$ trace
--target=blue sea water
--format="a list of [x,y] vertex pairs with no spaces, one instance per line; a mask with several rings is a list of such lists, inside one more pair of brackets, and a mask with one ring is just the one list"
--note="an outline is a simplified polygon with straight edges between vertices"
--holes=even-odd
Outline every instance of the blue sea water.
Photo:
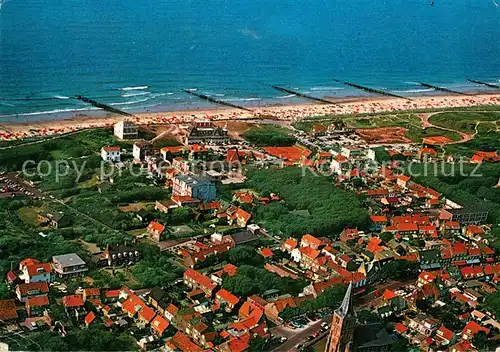
[[79,94],[131,111],[186,109],[203,106],[198,99],[182,92],[182,88],[197,88],[199,92],[238,104],[254,105],[287,103],[298,99],[271,89],[267,84],[276,84],[318,96],[346,96],[364,94],[332,81],[335,78],[410,95],[428,93],[415,82],[422,81],[462,90],[488,89],[467,82],[465,78],[475,78],[489,82],[498,82],[500,78],[500,10],[494,0],[433,0],[394,0],[68,0],[7,0],[0,9],[0,120],[24,119],[41,119],[40,112],[86,112],[89,106],[76,100],[64,98]]

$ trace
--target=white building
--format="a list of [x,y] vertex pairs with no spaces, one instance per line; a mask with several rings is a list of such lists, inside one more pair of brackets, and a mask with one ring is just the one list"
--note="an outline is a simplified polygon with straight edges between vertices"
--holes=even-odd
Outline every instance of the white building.
[[106,146],[101,149],[101,156],[103,160],[109,162],[116,163],[121,161],[121,151],[120,147]]
[[132,123],[128,121],[120,121],[114,125],[114,135],[118,138],[123,140],[124,139],[137,139],[138,137],[138,127]]

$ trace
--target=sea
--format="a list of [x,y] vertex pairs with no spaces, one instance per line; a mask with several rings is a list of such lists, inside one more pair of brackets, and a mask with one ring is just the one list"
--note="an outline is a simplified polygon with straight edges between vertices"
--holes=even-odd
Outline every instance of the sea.
[[346,97],[369,95],[334,80],[347,81],[407,96],[435,94],[435,90],[421,86],[420,81],[460,91],[494,90],[468,81],[469,78],[500,85],[500,0],[152,0],[0,0],[0,121],[25,121],[62,118],[103,112],[73,97],[81,95],[129,112],[202,109],[213,105],[182,91],[189,89],[216,99],[243,106],[280,105],[305,101],[295,96],[275,90],[271,84],[319,97]]

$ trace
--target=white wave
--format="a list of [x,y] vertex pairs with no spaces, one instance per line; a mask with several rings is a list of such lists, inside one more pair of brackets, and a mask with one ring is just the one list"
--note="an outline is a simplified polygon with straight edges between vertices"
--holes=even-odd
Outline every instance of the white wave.
[[414,93],[425,92],[434,91],[434,89],[432,88],[427,88],[425,89],[417,89],[401,90],[397,90],[394,92],[403,93]]
[[171,92],[167,92],[166,95],[173,95],[176,93]]
[[103,110],[101,108],[93,107],[86,107],[88,108],[70,109],[59,109],[47,111],[40,111],[29,113],[12,114],[8,115],[0,115],[0,118],[9,117],[30,116],[43,115],[50,114],[65,113],[82,111],[101,110]]
[[0,105],[8,106],[11,107],[15,107],[15,105],[11,104],[1,101],[0,100]]
[[113,106],[124,105],[128,105],[135,104],[143,102],[150,100],[151,99],[146,98],[144,99],[140,99],[140,100],[124,102],[112,103],[109,105]]
[[55,95],[54,98],[64,100],[70,99],[70,97],[65,96]]
[[261,98],[232,98],[228,99],[225,99],[222,101],[226,102],[247,101],[254,101],[261,100]]
[[338,90],[342,90],[346,88],[336,87],[330,87],[326,86],[324,87],[313,87],[309,90],[314,91],[323,91]]
[[198,90],[197,88],[189,88],[191,89],[187,89],[185,90],[190,91],[194,92]]
[[139,92],[135,93],[123,94],[120,96],[124,98],[130,97],[146,95],[150,94],[150,92]]
[[296,97],[296,94],[289,94],[291,95],[282,96],[278,96],[277,99],[286,99],[294,97]]
[[144,90],[149,88],[149,86],[134,86],[132,87],[128,87],[118,88],[118,90],[126,91],[131,90]]

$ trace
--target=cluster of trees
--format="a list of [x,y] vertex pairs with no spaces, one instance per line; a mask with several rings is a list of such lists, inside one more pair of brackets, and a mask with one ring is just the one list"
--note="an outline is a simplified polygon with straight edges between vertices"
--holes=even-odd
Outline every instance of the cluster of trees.
[[[257,221],[262,223],[275,233],[280,233],[286,236],[300,236],[306,233],[321,236],[337,233],[350,226],[362,229],[368,226],[369,218],[361,198],[354,193],[336,188],[329,177],[320,175],[314,175],[309,171],[298,168],[287,168],[283,169],[273,169],[251,170],[247,173],[248,179],[245,185],[249,188],[255,189],[263,193],[277,192],[286,203],[274,203],[264,206],[257,206],[254,214]],[[311,216],[302,216],[294,214],[290,210],[308,210]]]
[[296,143],[296,139],[289,135],[289,131],[283,128],[275,126],[267,126],[265,125],[261,127],[254,127],[250,129],[244,133],[244,138],[253,144],[260,146],[290,146]]
[[184,270],[173,264],[173,260],[166,254],[161,254],[158,248],[154,246],[140,243],[138,246],[142,257],[141,261],[132,267],[132,273],[137,281],[139,281],[142,287],[164,286],[168,283],[170,283],[182,276]]
[[248,296],[254,294],[263,294],[266,290],[275,289],[282,293],[288,293],[292,295],[296,295],[301,292],[306,285],[304,280],[296,280],[289,278],[284,278],[269,272],[263,268],[259,268],[247,265],[243,265],[238,268],[237,274],[223,279],[222,287],[238,296]]
[[[446,165],[435,170],[430,165],[414,165],[412,168],[414,181],[423,185],[428,186],[442,193],[446,197],[464,206],[470,206],[474,208],[480,207],[488,210],[491,222],[495,224],[500,223],[500,188],[493,188],[499,182],[500,169],[500,165],[485,163],[477,170],[475,170],[475,165],[462,164],[462,173],[459,168],[459,165]],[[423,172],[426,166],[428,171],[427,177]],[[421,176],[414,176],[420,174]]]
[[15,339],[19,342],[21,350],[37,350],[41,347],[43,350],[52,351],[63,351],[80,350],[83,348],[87,351],[125,351],[136,350],[135,340],[128,333],[121,333],[111,332],[95,323],[88,329],[77,329],[69,330],[67,336],[63,337],[56,332],[52,331],[48,331],[31,334],[29,339]]
[[345,294],[346,288],[342,285],[335,285],[328,288],[325,291],[318,295],[316,299],[312,300],[306,300],[300,303],[298,307],[287,307],[280,313],[280,317],[286,321],[298,316],[305,314],[311,313],[323,308],[336,308],[340,305]]
[[397,279],[395,280],[404,279],[408,279],[417,276],[419,271],[419,264],[416,262],[412,262],[404,260],[394,260],[383,265],[381,269],[380,274],[381,279]]

